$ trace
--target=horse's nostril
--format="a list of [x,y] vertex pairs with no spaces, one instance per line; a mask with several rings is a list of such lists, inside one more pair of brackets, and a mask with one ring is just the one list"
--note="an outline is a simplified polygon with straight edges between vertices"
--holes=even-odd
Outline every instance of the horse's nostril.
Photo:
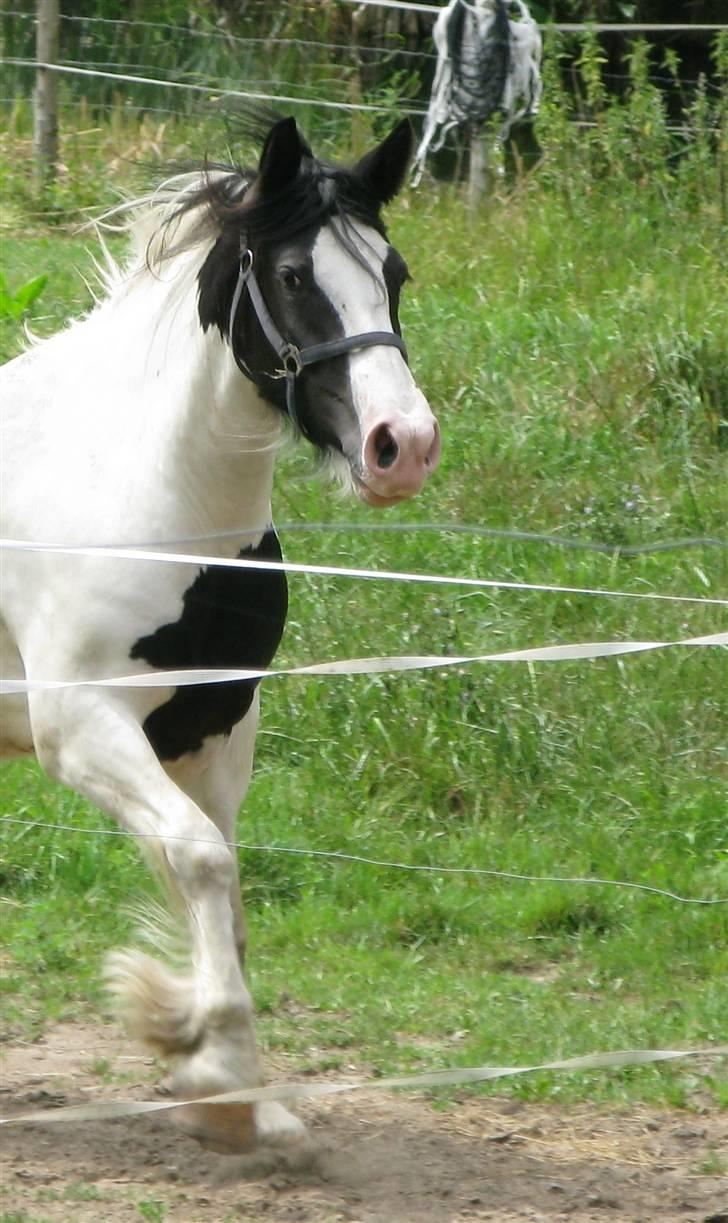
[[399,447],[389,427],[385,423],[377,431],[375,438],[375,447],[377,458],[377,466],[381,469],[385,470],[393,466],[399,456]]

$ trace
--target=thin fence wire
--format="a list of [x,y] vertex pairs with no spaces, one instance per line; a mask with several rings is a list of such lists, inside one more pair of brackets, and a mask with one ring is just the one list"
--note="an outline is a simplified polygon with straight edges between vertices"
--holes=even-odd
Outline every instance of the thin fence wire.
[[[570,23],[541,23],[540,29],[554,29],[564,32],[581,32],[589,29],[598,32],[702,32],[713,31],[717,32],[728,28],[726,24],[694,23],[641,23],[630,22],[614,23],[586,22]],[[442,5],[427,4],[410,0],[343,0],[343,3],[354,4],[361,7],[382,8],[410,12],[418,12],[435,17],[442,9]]]
[[[4,11],[3,20],[15,20],[26,33],[26,55],[7,56],[0,62],[21,72],[41,67],[96,83],[102,92],[114,85],[187,90],[189,100],[187,113],[196,93],[222,93],[276,104],[318,106],[331,110],[385,113],[391,109],[391,98],[382,103],[376,95],[388,86],[384,78],[362,90],[356,74],[362,69],[377,69],[394,62],[411,67],[423,81],[428,79],[436,57],[428,50],[413,50],[403,45],[381,46],[352,41],[334,42],[319,40],[235,35],[224,29],[200,29],[190,25],[166,26],[162,23],[62,14],[62,23],[78,35],[78,51],[74,54],[67,48],[54,65],[38,64],[32,56],[31,38],[35,15],[13,9]],[[680,78],[653,71],[648,79],[664,89],[678,94],[699,87],[718,95],[720,87],[706,78]],[[203,39],[216,55],[226,58],[224,71],[186,64],[184,47]],[[414,77],[400,89],[399,111],[416,118],[426,112],[426,99],[407,96],[418,92]],[[110,58],[108,47],[94,58],[94,30],[112,28],[122,33],[117,54]],[[286,54],[295,50],[302,80],[290,81],[290,66],[286,71]],[[594,119],[576,110],[572,117],[577,127],[595,127]],[[255,71],[254,61],[263,54],[271,75],[264,77]],[[603,77],[616,83],[630,81],[629,74],[606,71]],[[566,24],[549,27],[574,32],[601,28]],[[687,128],[673,124],[667,129],[673,134],[684,135]],[[323,63],[311,59],[311,55],[324,55]],[[333,71],[327,78],[320,75],[328,68]],[[247,89],[237,88],[243,79]],[[163,43],[155,36],[164,33]]]
[[[225,31],[198,30],[188,26],[166,26],[160,23],[127,21],[94,17],[78,17],[62,13],[60,20],[71,23],[81,23],[84,28],[96,25],[110,25],[128,28],[133,31],[144,29],[162,30],[169,36],[179,35],[186,38],[215,40],[221,47],[228,49],[233,46],[262,48],[269,53],[271,49],[284,48],[327,51],[334,55],[349,54],[366,61],[379,57],[389,61],[393,56],[418,63],[436,62],[437,56],[431,52],[400,47],[382,47],[354,42],[329,42],[303,39],[265,38],[235,36]],[[65,56],[59,58],[59,65],[121,70],[127,68],[150,71],[158,69],[158,65],[135,60],[93,60],[85,56],[82,61]],[[677,88],[702,85],[709,90],[719,93],[721,87],[703,77],[682,77],[653,72],[646,77],[653,83]],[[628,82],[632,80],[630,74],[604,70],[601,75],[608,80]],[[34,22],[34,16],[6,9],[5,16]],[[201,71],[184,68],[181,70],[202,75]],[[166,71],[180,71],[177,67],[170,66]]]
[[[471,877],[484,877],[516,882],[608,887],[646,893],[687,905],[715,906],[728,904],[728,897],[708,898],[686,897],[674,892],[645,883],[586,876],[535,875],[487,868],[452,866],[436,864],[406,863],[339,851],[330,851],[304,847],[254,844],[230,840],[193,837],[165,833],[162,839],[171,841],[198,844],[222,844],[231,849],[254,853],[272,853],[313,858],[415,873]],[[139,840],[160,840],[160,833],[144,833],[125,829],[85,828],[74,825],[25,820],[16,817],[0,816],[0,822],[32,829],[38,828],[90,836],[130,837]]]
[[[178,108],[133,104],[127,99],[121,104],[110,102],[95,102],[91,105],[86,98],[66,98],[63,103],[63,111],[81,111],[90,118],[102,115],[114,116],[132,114],[141,116],[148,115],[163,115],[169,118],[182,118],[189,117],[189,113]],[[16,107],[22,100],[15,94],[0,97],[0,106]],[[34,216],[50,215],[58,217],[57,209],[45,214],[41,211],[34,210]],[[70,135],[74,139],[80,134],[74,130]]]
[[[86,98],[79,99],[69,98],[63,101],[63,109],[80,110],[87,114],[105,114],[111,117],[117,117],[121,114],[152,115],[164,115],[170,118],[189,119],[192,113],[189,108],[165,107],[131,103],[127,100],[108,102],[90,101]],[[208,95],[223,94],[227,97],[244,97],[252,100],[290,105],[319,106],[331,111],[340,110],[349,113],[353,111],[365,111],[382,114],[389,113],[386,107],[338,104],[333,102],[327,103],[301,97],[283,96],[261,92],[242,94],[232,90],[214,90],[199,86],[199,93]],[[575,128],[592,130],[602,127],[597,121],[572,114],[567,121]],[[665,131],[684,140],[691,140],[694,131],[689,124],[677,125],[667,125]],[[425,111],[406,107],[398,107],[397,114],[414,118],[424,115]],[[0,97],[0,105],[16,106],[20,98],[16,95]],[[176,87],[174,82],[146,80],[147,84]],[[720,128],[704,126],[703,131],[711,135],[720,134]],[[114,74],[98,74],[107,80],[114,79]],[[0,57],[0,66],[6,62]],[[72,138],[78,133],[70,132]],[[34,216],[41,215],[35,210]]]
[[[258,46],[268,51],[272,48],[306,49],[331,51],[338,54],[355,52],[364,56],[379,56],[388,59],[395,55],[407,59],[436,61],[437,57],[433,52],[415,51],[402,47],[379,47],[370,43],[360,44],[353,42],[331,42],[298,38],[239,36],[224,30],[201,30],[189,25],[185,26],[166,25],[162,23],[61,14],[61,22],[80,24],[85,29],[97,25],[127,28],[133,32],[145,29],[163,31],[166,37],[183,36],[192,40],[203,39],[214,41],[225,48]],[[35,25],[35,14],[5,9],[1,16],[27,20],[29,24]]]
[[[355,53],[359,56],[410,59],[414,61],[437,61],[434,52],[410,49],[399,45],[380,47],[371,43],[361,44],[354,41],[334,42],[301,38],[261,37],[236,35],[225,29],[199,29],[191,25],[167,25],[163,23],[67,14],[61,13],[61,23],[80,26],[84,31],[100,25],[126,28],[135,33],[144,30],[161,30],[167,38],[179,35],[192,40],[208,40],[226,48],[258,46],[267,50],[280,47],[331,51],[335,54]],[[543,30],[582,34],[602,31],[637,32],[717,32],[728,29],[728,25],[694,24],[673,25],[661,23],[546,23],[541,26]],[[677,83],[674,77],[653,75],[650,79],[664,83],[698,85],[699,78],[681,78]],[[35,25],[35,15],[14,10],[4,10],[3,17],[27,21],[29,25]],[[629,74],[605,72],[603,76],[613,79],[630,80]],[[122,65],[109,63],[109,67]]]
[[[389,107],[360,101],[353,103],[317,98],[311,98],[237,89],[226,85],[202,84],[165,80],[159,78],[66,66],[62,64],[4,57],[0,59],[0,65],[36,70],[40,68],[60,74],[114,81],[124,84],[159,87],[208,95],[222,93],[229,97],[255,101],[274,102],[351,112],[388,113]],[[397,114],[414,116],[426,113],[426,107],[397,106]]]
[[[578,550],[618,557],[635,557],[700,547],[728,550],[728,540],[707,536],[699,536],[637,544],[599,542],[554,534],[506,528],[492,528],[475,524],[443,522],[397,522],[391,523],[342,521],[324,522],[299,521],[276,523],[276,531],[280,534],[294,533],[361,534],[395,534],[400,535],[427,533],[451,534],[502,542],[525,544],[541,544],[569,550]],[[176,537],[141,540],[122,545],[115,541],[106,541],[105,546],[130,546],[137,548],[169,547],[202,542],[258,536],[268,529],[269,523],[251,527],[244,527]]]
[[[238,88],[232,78],[211,78],[202,73],[189,73],[205,78],[204,82],[177,80],[82,66],[79,62],[52,63],[9,57],[0,57],[0,65],[35,71],[40,68],[60,74],[95,80],[174,90],[213,98],[218,102],[221,97],[276,104],[295,105],[351,113],[390,114],[391,106],[361,101],[354,102],[256,89],[242,90]],[[410,100],[397,105],[397,115],[421,119],[427,112],[427,106]],[[576,111],[568,116],[569,123],[578,128],[591,129],[600,128],[600,123]],[[182,117],[188,115],[188,111],[142,106],[131,107],[124,101],[123,110],[153,113],[157,111]],[[669,134],[689,138],[693,132],[690,123],[666,124],[665,129]],[[275,78],[260,82],[250,77],[250,84],[270,84],[283,87],[307,89],[306,85],[281,81]],[[711,126],[704,129],[708,134],[719,134],[719,128]],[[118,114],[118,104],[106,103],[107,108]],[[99,103],[85,101],[77,104],[97,108]],[[343,88],[343,82],[332,81],[325,84]],[[17,96],[6,100],[11,103],[17,101]]]
[[[95,59],[85,53],[82,58],[59,56],[57,67],[83,67],[87,69],[123,70],[128,68],[141,72],[171,72],[204,77],[212,89],[227,78],[207,78],[205,71],[177,64],[167,66],[136,59]],[[676,88],[701,86],[718,95],[721,91],[720,86],[705,77],[687,77],[648,71],[645,78],[653,84]],[[322,44],[305,42],[295,43],[296,47],[319,48],[338,54],[345,53],[363,57],[379,55],[389,58],[395,53],[380,48],[355,44]],[[271,46],[289,46],[289,40],[245,39],[246,45],[270,49]],[[435,57],[430,53],[398,50],[395,55],[408,57],[417,62],[435,61]],[[628,73],[605,70],[600,74],[604,79],[629,83],[634,78]],[[9,66],[27,66],[29,60],[23,57],[5,56],[1,61]],[[346,77],[331,78],[336,85],[350,87],[350,82]],[[272,83],[287,83],[275,77],[270,79]],[[164,80],[160,78],[158,83],[163,84]],[[325,66],[332,66],[328,61]]]

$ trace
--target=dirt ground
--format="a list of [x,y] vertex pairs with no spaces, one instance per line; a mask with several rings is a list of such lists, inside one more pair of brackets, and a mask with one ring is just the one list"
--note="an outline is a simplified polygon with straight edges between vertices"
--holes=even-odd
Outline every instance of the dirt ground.
[[[119,1223],[143,1219],[168,1223],[403,1223],[465,1223],[472,1220],[595,1223],[728,1223],[728,1176],[716,1174],[728,1154],[728,1116],[638,1109],[619,1115],[582,1107],[561,1113],[558,1109],[463,1093],[458,1104],[442,1111],[417,1094],[364,1092],[308,1102],[299,1109],[310,1126],[312,1145],[306,1156],[277,1163],[207,1153],[174,1129],[165,1115],[105,1121],[3,1127],[0,1214],[68,1223]],[[5,1118],[66,1104],[116,1098],[153,1099],[151,1060],[133,1051],[113,1027],[90,1024],[58,1025],[37,1042],[4,1045],[0,1083],[0,1111]],[[291,1067],[280,1061],[271,1068],[271,1077],[289,1078]]]

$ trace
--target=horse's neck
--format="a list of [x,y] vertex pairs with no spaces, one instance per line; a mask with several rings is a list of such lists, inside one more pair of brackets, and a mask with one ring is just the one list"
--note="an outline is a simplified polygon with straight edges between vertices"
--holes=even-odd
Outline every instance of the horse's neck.
[[104,360],[104,374],[115,403],[113,430],[122,445],[131,447],[137,473],[134,484],[160,515],[168,517],[170,530],[197,532],[262,526],[270,521],[270,502],[274,459],[280,432],[280,420],[236,367],[228,346],[214,328],[203,334],[197,312],[196,278],[183,271],[180,282],[149,279],[113,296],[89,322]]

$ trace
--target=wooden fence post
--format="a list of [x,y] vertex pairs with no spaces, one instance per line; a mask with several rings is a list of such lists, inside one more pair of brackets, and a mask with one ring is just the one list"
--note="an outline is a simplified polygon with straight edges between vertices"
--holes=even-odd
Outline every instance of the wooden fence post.
[[362,100],[362,60],[358,44],[365,12],[363,5],[354,10],[351,21],[351,61],[353,68],[350,79],[350,103],[356,108],[351,111],[351,153],[354,160],[358,160],[365,153],[369,135],[368,126],[360,108]]
[[491,175],[489,164],[489,128],[485,125],[472,122],[469,126],[469,160],[468,203],[471,211],[477,211],[478,207],[489,194],[492,188]]
[[57,73],[40,65],[56,63],[58,57],[60,16],[59,11],[59,0],[37,0],[36,11],[36,57],[37,63],[34,108],[34,145],[36,190],[41,191],[55,178],[58,156],[58,138]]

